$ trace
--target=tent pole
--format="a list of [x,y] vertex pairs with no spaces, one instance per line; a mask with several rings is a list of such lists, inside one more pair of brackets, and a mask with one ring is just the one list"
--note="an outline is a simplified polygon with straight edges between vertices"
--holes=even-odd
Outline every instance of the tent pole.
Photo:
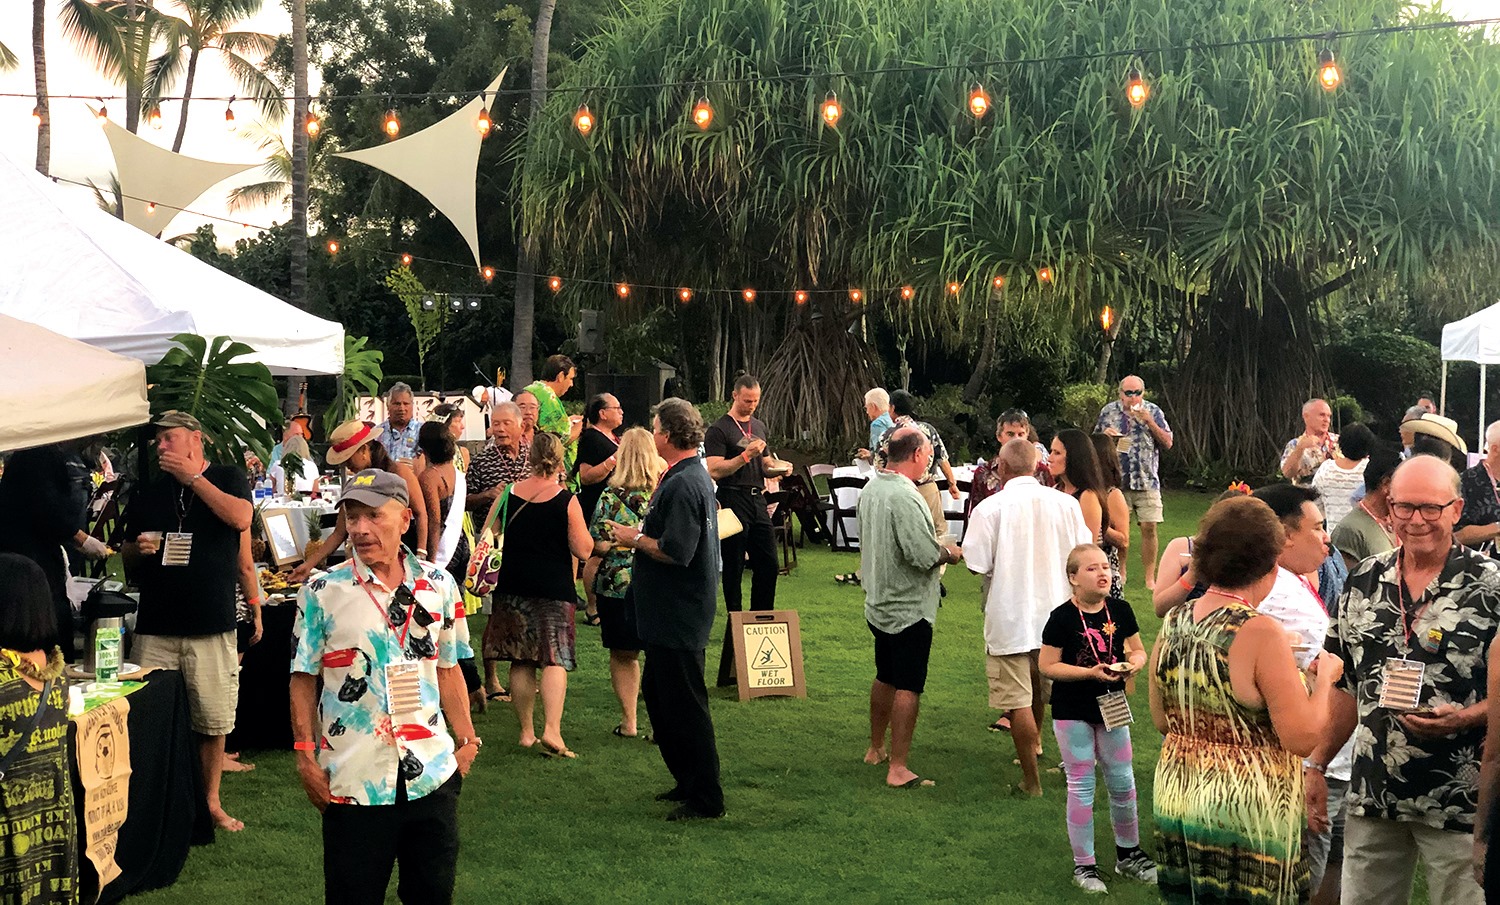
[[1446,415],[1447,366],[1447,361],[1443,360],[1441,364],[1441,379],[1439,409],[1439,414]]
[[1480,363],[1479,368],[1480,379],[1479,384],[1479,419],[1477,448],[1481,448],[1483,445],[1485,426],[1486,369],[1486,364]]

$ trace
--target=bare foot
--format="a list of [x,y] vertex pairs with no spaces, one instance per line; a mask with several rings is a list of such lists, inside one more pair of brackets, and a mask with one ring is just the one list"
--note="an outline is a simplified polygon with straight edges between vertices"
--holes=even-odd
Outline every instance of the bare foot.
[[545,734],[538,739],[545,745],[555,751],[565,751],[569,750],[567,746],[560,736],[555,738],[548,738]]
[[244,830],[245,826],[243,822],[230,816],[221,808],[214,808],[210,807],[210,814],[217,828],[230,832],[238,832]]
[[1016,793],[1032,798],[1042,797],[1043,791],[1039,786],[1034,788],[1023,782],[1014,786]]
[[877,765],[888,760],[889,756],[887,752],[879,748],[871,747],[867,751],[864,757],[864,763],[870,765]]
[[253,771],[256,766],[252,763],[244,762],[236,758],[226,758],[222,766],[222,771],[226,773],[244,773]]
[[488,701],[485,692],[481,689],[469,693],[469,700],[471,713],[483,713],[487,711]]
[[898,769],[894,768],[888,771],[886,781],[888,786],[895,788],[935,787],[935,782],[929,779],[925,779],[904,766]]
[[1144,586],[1147,591],[1154,591],[1154,586],[1156,582],[1155,576],[1150,576],[1148,575],[1144,582]]
[[519,746],[523,748],[531,748],[537,744],[537,737],[532,733],[523,733],[518,742]]

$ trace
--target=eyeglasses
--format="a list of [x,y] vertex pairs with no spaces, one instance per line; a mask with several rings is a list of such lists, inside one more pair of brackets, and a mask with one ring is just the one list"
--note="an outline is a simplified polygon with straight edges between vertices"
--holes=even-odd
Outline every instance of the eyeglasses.
[[1122,390],[1123,395],[1133,397],[1142,396],[1144,393],[1144,389],[1139,390]]
[[1419,511],[1423,519],[1429,521],[1437,518],[1449,507],[1461,499],[1456,497],[1443,504],[1426,503],[1418,504],[1406,502],[1388,501],[1389,509],[1394,516],[1403,520],[1412,518]]

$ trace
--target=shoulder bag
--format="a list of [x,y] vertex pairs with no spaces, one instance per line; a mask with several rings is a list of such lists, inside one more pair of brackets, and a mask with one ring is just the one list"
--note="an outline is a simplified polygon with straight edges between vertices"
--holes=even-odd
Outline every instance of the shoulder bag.
[[[505,531],[509,521],[508,505],[511,494],[511,485],[507,485],[500,503],[486,524],[477,542],[469,561],[465,576],[464,589],[476,597],[485,597],[495,590],[501,565]],[[523,500],[516,512],[520,512],[529,501]],[[497,518],[500,522],[499,532],[494,530]]]

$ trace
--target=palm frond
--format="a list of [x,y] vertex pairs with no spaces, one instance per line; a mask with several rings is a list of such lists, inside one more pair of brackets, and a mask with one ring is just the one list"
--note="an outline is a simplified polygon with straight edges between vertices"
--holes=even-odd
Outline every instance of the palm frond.
[[288,199],[290,191],[290,181],[274,179],[272,180],[232,188],[227,194],[228,208],[231,212],[239,212],[246,209],[282,203]]
[[245,96],[254,100],[258,109],[271,123],[279,123],[285,120],[287,113],[287,104],[281,87],[256,65],[238,54],[227,49],[222,49],[220,55],[225,66]]
[[0,43],[0,72],[3,72],[15,69],[19,64],[19,60],[15,53],[2,43]]

